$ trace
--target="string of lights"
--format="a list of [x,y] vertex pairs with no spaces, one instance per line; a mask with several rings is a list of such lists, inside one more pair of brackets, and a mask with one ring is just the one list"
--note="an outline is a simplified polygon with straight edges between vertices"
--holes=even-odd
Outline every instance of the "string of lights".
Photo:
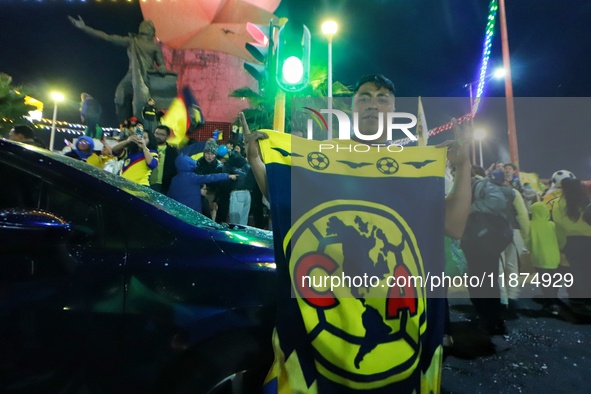
[[[496,18],[496,14],[498,9],[498,0],[491,0],[489,7],[489,11],[487,19],[487,23],[485,31],[485,36],[477,90],[475,99],[470,113],[464,115],[457,119],[459,125],[460,124],[474,117],[479,107],[480,101],[485,88],[488,64],[490,56]],[[453,125],[452,121],[429,130],[428,135],[430,137],[437,135],[445,131],[452,129]],[[393,142],[399,145],[406,145],[412,141],[408,138],[404,138]]]
[[[56,121],[56,132],[78,135],[84,135],[86,126],[81,124],[71,123],[63,121]],[[34,126],[38,129],[51,130],[52,126],[52,119],[41,118],[43,119],[33,121]],[[105,127],[101,127],[103,131],[108,134],[113,135],[113,132],[119,131],[119,128]]]
[[[428,136],[431,137],[435,136],[445,131],[451,130],[453,128],[453,124],[452,121],[429,130]],[[458,125],[464,122],[469,120],[474,116],[470,113],[469,113],[457,118]],[[405,139],[401,139],[393,141],[394,144],[403,146],[408,144],[412,141],[408,138],[403,138]]]
[[482,60],[481,63],[477,90],[471,111],[473,117],[478,110],[480,100],[485,88],[488,64],[490,56],[496,18],[496,14],[498,9],[498,0],[491,0],[489,7],[489,11],[485,33],[485,38],[483,48]]

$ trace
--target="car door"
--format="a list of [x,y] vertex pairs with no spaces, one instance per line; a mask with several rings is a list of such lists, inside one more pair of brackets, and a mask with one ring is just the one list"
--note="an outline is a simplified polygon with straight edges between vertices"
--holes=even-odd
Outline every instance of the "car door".
[[[103,386],[116,369],[123,321],[124,285],[126,242],[118,222],[122,210],[97,180],[59,163],[47,166],[47,161],[0,157],[0,209],[39,209],[53,214],[69,222],[74,230],[64,245],[47,244],[32,237],[30,245],[0,255],[0,392],[58,391],[66,387],[75,390],[92,390],[93,386]],[[10,245],[10,237],[5,237],[0,244]],[[96,186],[101,186],[104,190],[100,192]]]

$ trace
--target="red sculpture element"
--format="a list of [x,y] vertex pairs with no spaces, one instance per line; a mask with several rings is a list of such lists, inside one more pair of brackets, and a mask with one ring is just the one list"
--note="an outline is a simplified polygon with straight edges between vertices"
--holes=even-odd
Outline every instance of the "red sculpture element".
[[237,56],[249,60],[253,60],[251,56],[245,49],[245,43],[252,39],[246,31],[246,23],[267,24],[273,19],[278,20],[273,14],[281,0],[178,0],[158,2],[154,1],[140,2],[141,7],[144,18],[152,20],[158,33],[158,39],[173,49],[200,49],[217,51]]

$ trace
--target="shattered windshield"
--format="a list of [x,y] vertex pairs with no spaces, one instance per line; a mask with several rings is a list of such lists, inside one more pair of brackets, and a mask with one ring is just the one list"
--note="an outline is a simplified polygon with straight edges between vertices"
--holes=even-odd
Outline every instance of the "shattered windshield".
[[156,207],[181,220],[192,225],[199,226],[205,226],[218,229],[224,228],[205,216],[170,198],[145,186],[140,185],[96,167],[88,164],[82,161],[58,154],[53,154],[44,150],[33,148],[35,150],[46,155],[51,155],[52,158],[68,165],[97,178]]

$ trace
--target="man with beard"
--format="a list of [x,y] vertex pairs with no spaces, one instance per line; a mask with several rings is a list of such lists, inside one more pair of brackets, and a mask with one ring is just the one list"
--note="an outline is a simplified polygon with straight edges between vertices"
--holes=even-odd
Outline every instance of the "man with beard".
[[176,175],[177,171],[175,165],[175,161],[179,151],[167,143],[167,140],[170,135],[171,131],[169,127],[164,125],[158,125],[154,131],[154,136],[157,143],[158,159],[158,166],[152,170],[150,177],[150,188],[163,194],[167,194],[172,178]]

